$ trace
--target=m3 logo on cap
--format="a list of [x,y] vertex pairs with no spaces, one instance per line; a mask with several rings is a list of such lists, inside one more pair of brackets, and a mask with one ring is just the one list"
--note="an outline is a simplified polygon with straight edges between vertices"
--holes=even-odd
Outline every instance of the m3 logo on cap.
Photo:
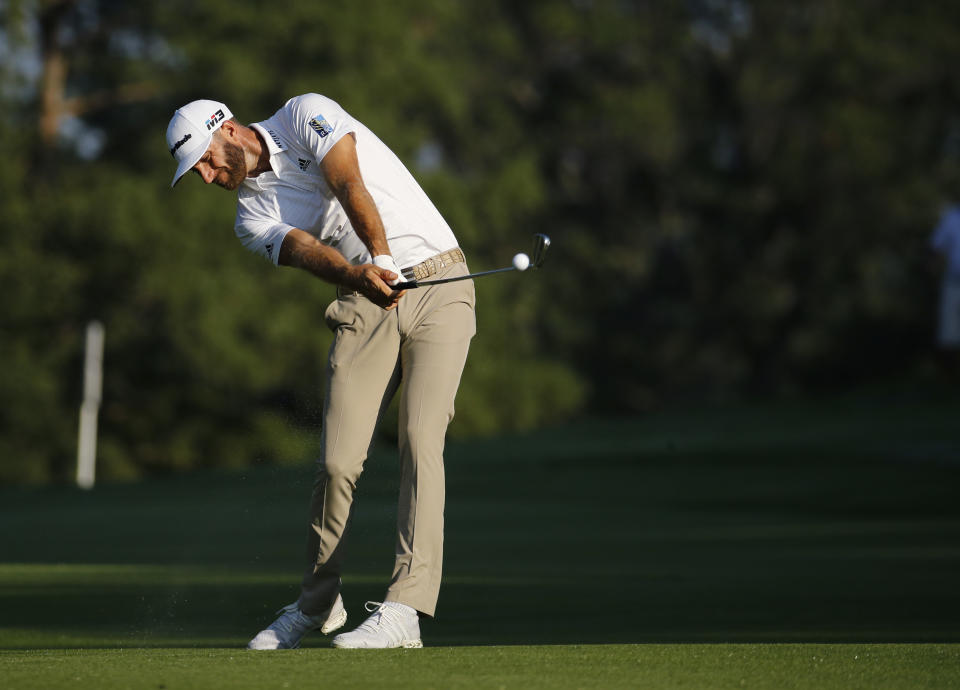
[[224,119],[224,114],[222,109],[219,109],[209,117],[206,122],[206,126],[207,130],[211,130],[218,123]]
[[309,120],[308,125],[316,131],[321,138],[326,136],[333,131],[333,127],[329,123],[321,114]]

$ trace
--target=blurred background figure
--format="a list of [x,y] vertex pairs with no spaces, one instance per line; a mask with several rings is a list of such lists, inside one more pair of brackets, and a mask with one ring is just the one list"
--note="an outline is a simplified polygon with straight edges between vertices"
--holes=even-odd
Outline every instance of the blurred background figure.
[[937,339],[942,365],[950,375],[956,375],[960,358],[960,204],[952,203],[945,206],[930,239],[930,246],[938,256],[938,267],[942,272]]

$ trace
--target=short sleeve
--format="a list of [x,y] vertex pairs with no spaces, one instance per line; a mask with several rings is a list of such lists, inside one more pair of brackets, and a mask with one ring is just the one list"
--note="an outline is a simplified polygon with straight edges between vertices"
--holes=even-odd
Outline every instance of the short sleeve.
[[357,126],[356,122],[337,102],[318,94],[306,94],[290,100],[287,105],[289,114],[292,119],[291,128],[302,146],[311,152],[318,163],[322,161],[326,154],[344,135],[356,132]]
[[241,202],[238,206],[238,210],[235,225],[235,232],[244,247],[277,265],[281,246],[286,234],[294,227],[275,219],[260,215]]

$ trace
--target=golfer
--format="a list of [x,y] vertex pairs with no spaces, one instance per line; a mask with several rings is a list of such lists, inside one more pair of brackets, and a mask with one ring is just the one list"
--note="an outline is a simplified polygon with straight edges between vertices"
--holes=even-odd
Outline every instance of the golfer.
[[354,494],[378,419],[402,383],[399,411],[400,486],[395,565],[383,602],[366,602],[370,616],[355,630],[335,636],[333,646],[345,648],[421,647],[419,615],[434,616],[442,572],[444,493],[443,449],[446,429],[454,414],[454,400],[475,326],[473,281],[467,281],[397,292],[390,286],[404,279],[455,277],[469,272],[452,230],[402,163],[373,133],[332,100],[316,93],[293,97],[269,119],[245,127],[235,120],[225,104],[208,100],[193,101],[176,111],[166,131],[167,145],[177,164],[173,186],[191,169],[206,182],[239,192],[235,231],[243,245],[276,265],[297,267],[337,286],[338,299],[327,307],[325,319],[334,336],[328,359],[320,454],[311,504],[307,563],[298,600],[278,611],[279,617],[247,645],[256,650],[297,648],[305,634],[316,629],[328,634],[344,626],[347,616],[340,590],[345,538],[350,522]]

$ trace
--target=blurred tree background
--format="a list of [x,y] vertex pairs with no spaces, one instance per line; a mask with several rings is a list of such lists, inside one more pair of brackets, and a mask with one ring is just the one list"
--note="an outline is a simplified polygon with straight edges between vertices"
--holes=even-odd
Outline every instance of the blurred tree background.
[[171,192],[172,162],[164,144],[165,126],[176,107],[201,96],[225,101],[244,123],[266,119],[291,96],[315,90],[339,101],[404,159],[456,231],[475,271],[502,265],[541,231],[555,240],[548,268],[538,275],[477,281],[479,332],[462,382],[452,434],[491,434],[552,423],[586,413],[634,414],[671,400],[790,395],[892,379],[922,380],[930,359],[935,307],[935,279],[926,268],[925,243],[946,194],[955,192],[960,154],[960,90],[953,72],[960,56],[960,4],[943,2],[892,3],[828,0],[776,3],[735,0],[364,0],[351,3],[230,1],[2,0],[0,91],[0,232],[4,241],[0,261],[0,481],[65,481],[73,473],[84,325],[95,317],[107,327],[98,473],[110,479],[199,467],[305,461],[317,445],[327,333],[322,317],[333,287],[258,259],[233,239],[234,197],[190,178]]

